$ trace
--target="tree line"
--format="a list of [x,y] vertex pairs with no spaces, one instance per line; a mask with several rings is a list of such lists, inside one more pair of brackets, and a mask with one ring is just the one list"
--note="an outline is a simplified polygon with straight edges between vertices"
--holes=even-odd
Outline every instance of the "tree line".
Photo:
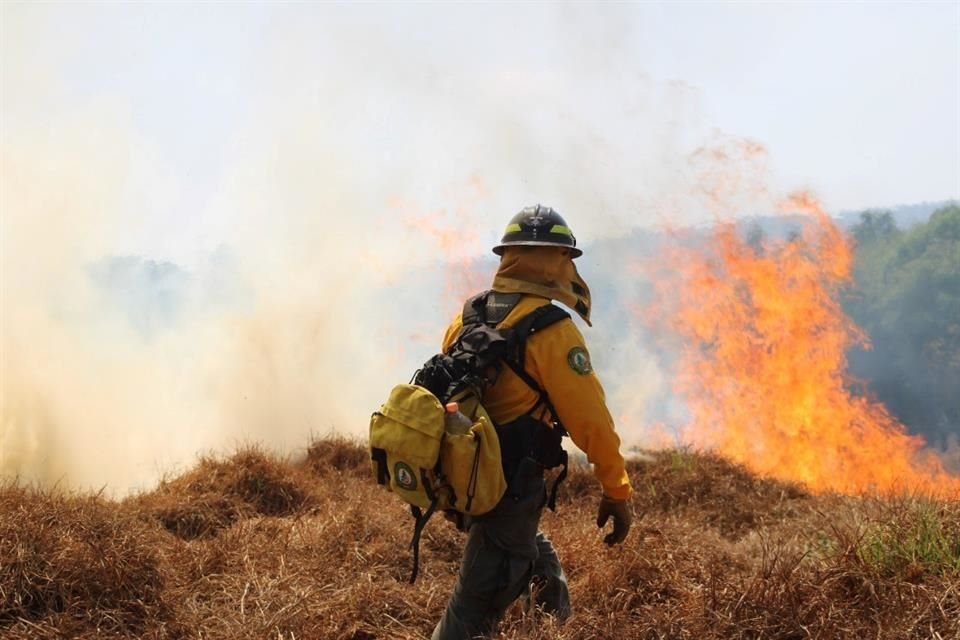
[[850,369],[854,375],[867,382],[868,388],[911,432],[923,434],[931,444],[942,447],[953,437],[960,436],[960,206],[954,204],[937,209],[926,222],[901,230],[890,211],[865,211],[851,230],[856,246],[854,282],[843,298],[844,309],[870,337],[870,349],[853,349],[849,355]]

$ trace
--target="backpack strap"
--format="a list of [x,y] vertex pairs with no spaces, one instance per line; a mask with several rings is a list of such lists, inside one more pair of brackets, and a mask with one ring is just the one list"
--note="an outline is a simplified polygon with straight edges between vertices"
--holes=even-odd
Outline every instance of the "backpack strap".
[[411,544],[413,559],[413,563],[411,577],[409,583],[414,584],[419,572],[419,549],[422,532],[426,524],[434,513],[438,504],[438,500],[435,495],[425,513],[417,506],[411,504],[411,512],[415,520],[414,532]]
[[410,580],[410,584],[414,584],[419,572],[419,549],[422,532],[425,526],[437,509],[440,499],[439,495],[430,489],[430,483],[425,471],[421,469],[421,479],[422,485],[425,489],[430,502],[429,506],[425,512],[421,510],[418,506],[411,504],[411,512],[415,520],[414,533],[411,542],[413,567]]
[[517,322],[513,328],[517,350],[515,354],[517,362],[521,367],[524,365],[526,340],[535,333],[565,319],[570,318],[570,314],[564,310],[552,304],[547,304],[538,308]]
[[516,375],[522,379],[538,396],[537,404],[530,410],[533,411],[542,405],[546,406],[552,419],[565,434],[565,430],[560,422],[559,417],[547,394],[536,381],[525,369],[525,358],[526,342],[529,337],[539,331],[570,317],[566,311],[552,304],[548,304],[540,307],[518,321],[512,328],[509,357],[505,359],[506,363]]

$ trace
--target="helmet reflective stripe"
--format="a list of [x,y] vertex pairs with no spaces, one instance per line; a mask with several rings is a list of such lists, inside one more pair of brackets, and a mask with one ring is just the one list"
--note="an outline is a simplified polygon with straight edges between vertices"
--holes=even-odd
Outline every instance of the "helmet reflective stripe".
[[508,224],[506,228],[504,233],[507,234],[515,232],[519,232],[523,230],[520,225],[515,223],[511,223],[513,224]]
[[551,233],[557,233],[574,237],[571,231],[568,227],[561,225],[553,225],[550,230]]

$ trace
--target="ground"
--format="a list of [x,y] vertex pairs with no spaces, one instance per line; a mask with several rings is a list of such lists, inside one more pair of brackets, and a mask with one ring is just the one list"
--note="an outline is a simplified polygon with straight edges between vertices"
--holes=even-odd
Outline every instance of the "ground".
[[[364,444],[335,438],[314,441],[300,460],[282,459],[251,447],[227,457],[203,459],[192,471],[161,483],[155,490],[123,500],[8,484],[0,487],[0,638],[256,638],[407,639],[428,637],[453,586],[464,536],[441,517],[430,521],[423,537],[420,578],[409,585],[411,517],[399,499],[375,486]],[[562,489],[556,513],[546,513],[541,526],[554,541],[568,572],[575,614],[565,625],[513,607],[502,625],[500,639],[576,640],[619,638],[709,639],[714,638],[918,638],[942,640],[960,638],[960,503],[930,500],[919,496],[856,497],[811,494],[799,486],[758,477],[714,455],[681,450],[646,453],[630,463],[637,518],[625,544],[608,549],[594,523],[600,489],[586,468],[574,469]]]

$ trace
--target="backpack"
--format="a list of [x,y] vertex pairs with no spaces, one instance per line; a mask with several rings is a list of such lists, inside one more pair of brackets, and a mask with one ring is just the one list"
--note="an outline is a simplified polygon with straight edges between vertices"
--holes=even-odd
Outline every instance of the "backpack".
[[[536,461],[546,468],[564,467],[554,484],[548,504],[554,510],[557,487],[566,475],[566,454],[559,442],[565,432],[548,397],[523,367],[526,341],[530,335],[571,316],[552,303],[539,307],[508,328],[496,328],[520,300],[523,295],[486,291],[466,301],[462,315],[462,329],[446,352],[435,354],[418,369],[409,383],[395,385],[382,407],[372,414],[370,422],[370,446],[373,472],[377,482],[409,504],[415,521],[412,543],[413,569],[410,584],[418,575],[419,543],[424,526],[437,509],[476,517],[493,509],[506,494],[510,478],[523,457],[534,451],[550,452]],[[552,428],[527,415],[522,427],[510,425],[503,429],[492,421],[482,404],[483,394],[493,383],[506,365],[539,395],[529,414],[544,406],[555,421]],[[456,402],[471,424],[465,433],[452,433],[445,428],[446,403]]]

